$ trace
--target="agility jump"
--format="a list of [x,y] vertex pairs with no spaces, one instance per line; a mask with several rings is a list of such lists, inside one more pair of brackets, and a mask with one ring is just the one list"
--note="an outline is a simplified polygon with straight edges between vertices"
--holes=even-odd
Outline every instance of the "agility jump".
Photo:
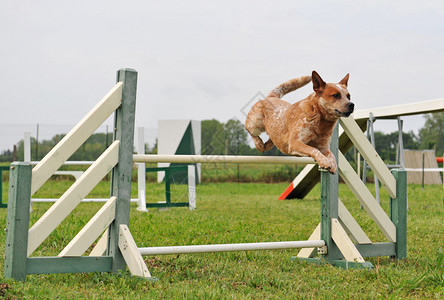
[[[338,150],[338,126],[334,131],[331,148],[339,163],[341,175],[389,241],[373,244],[338,198],[338,173],[321,172],[321,222],[307,241],[298,241],[240,244],[178,246],[138,248],[129,230],[131,174],[133,162],[186,161],[206,163],[222,162],[251,163],[283,163],[314,164],[311,158],[284,157],[202,156],[174,156],[132,155],[133,148],[137,71],[126,69],[118,71],[118,83],[51,151],[33,170],[29,163],[12,163],[10,177],[4,276],[18,280],[25,280],[28,274],[99,272],[115,272],[129,268],[132,274],[146,278],[152,277],[141,255],[168,254],[303,248],[297,257],[303,260],[319,263],[328,263],[345,268],[371,268],[372,264],[364,261],[363,257],[379,256],[406,257],[406,171],[394,170],[387,175],[382,169],[391,198],[389,218],[377,203],[355,181],[347,161]],[[29,229],[29,208],[31,196],[115,110],[114,142],[35,224]],[[112,171],[110,198],[68,245],[55,257],[30,257],[33,253],[51,233],[109,171]],[[359,133],[349,129],[356,125],[352,119],[347,119],[349,126],[344,129],[359,144]],[[81,255],[100,237],[89,256]],[[373,167],[378,166],[377,158],[369,164]],[[314,258],[316,251],[320,256]]]

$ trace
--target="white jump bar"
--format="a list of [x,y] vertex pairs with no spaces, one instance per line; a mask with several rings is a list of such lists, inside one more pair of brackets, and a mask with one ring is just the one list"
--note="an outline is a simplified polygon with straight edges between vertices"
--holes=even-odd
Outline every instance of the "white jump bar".
[[309,241],[295,241],[273,242],[251,243],[225,244],[202,245],[180,246],[152,247],[142,248],[138,248],[142,256],[155,255],[186,254],[201,253],[226,252],[239,251],[264,250],[293,249],[298,248],[312,248],[325,246],[325,242],[322,240],[311,240]]
[[[46,203],[56,202],[57,199],[58,201],[58,198],[33,198],[32,197],[31,202]],[[108,198],[86,198],[81,201],[81,202],[85,203],[100,202],[106,202],[110,199]],[[135,202],[133,203],[140,201],[137,199],[131,199],[131,202]]]
[[425,169],[419,168],[405,168],[404,170],[408,172],[439,172],[444,172],[444,168],[423,168]]
[[155,162],[168,163],[216,163],[245,163],[268,164],[313,164],[317,163],[312,158],[308,157],[282,156],[237,156],[215,155],[158,155],[136,154],[132,156],[135,163],[151,163]]
[[[91,165],[95,162],[93,161],[66,161],[62,164],[65,165]],[[40,161],[31,161],[30,164],[33,165],[37,165]]]

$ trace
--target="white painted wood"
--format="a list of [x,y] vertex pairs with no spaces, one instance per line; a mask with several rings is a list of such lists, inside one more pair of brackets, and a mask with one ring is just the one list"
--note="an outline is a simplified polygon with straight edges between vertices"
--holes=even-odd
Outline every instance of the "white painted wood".
[[116,197],[112,197],[101,208],[90,220],[66,247],[60,252],[59,257],[68,256],[81,256],[92,244],[109,226],[115,218],[115,211]]
[[31,133],[29,132],[25,132],[24,135],[24,162],[30,162],[31,160],[31,140],[30,142]]
[[28,257],[33,252],[82,200],[103,178],[116,165],[118,161],[119,145],[119,141],[114,141],[102,155],[98,158],[96,162],[87,169],[80,179],[75,182],[51,207],[32,227],[29,231],[28,242]]
[[[66,161],[62,164],[65,165],[90,165],[94,163],[94,161]],[[36,165],[40,163],[40,161],[31,161],[30,164],[32,165]]]
[[[195,154],[201,154],[202,151],[201,146],[201,121],[193,120],[191,120],[191,127],[192,129],[194,146]],[[201,182],[201,165],[199,162],[196,166],[197,175],[196,180],[196,184]]]
[[[138,175],[138,210],[140,211],[147,212],[146,203],[146,168],[145,163],[137,163]],[[137,154],[145,154],[145,149],[144,128],[139,126],[137,129]]]
[[331,221],[332,223],[332,238],[335,243],[338,247],[344,257],[346,261],[353,262],[365,262],[361,255],[339,222],[339,220],[333,217]]
[[[309,258],[314,257],[317,251],[317,248],[311,247],[313,248],[304,248],[300,250],[297,256],[299,258]],[[321,224],[319,223],[311,235],[308,240],[311,241],[316,240],[320,240],[321,236]]]
[[191,210],[195,210],[196,208],[196,180],[195,176],[196,172],[196,167],[193,165],[188,165],[188,187],[189,209]]
[[371,244],[372,242],[353,217],[340,199],[338,199],[338,212],[339,220],[348,234],[352,240],[358,244]]
[[63,139],[32,169],[32,180],[31,195],[33,195],[50,177],[95,131],[121,104],[122,86],[123,84],[119,81],[111,90]]
[[[95,202],[106,202],[110,199],[102,198],[86,198],[81,201],[82,203]],[[32,197],[31,202],[57,202],[55,201],[59,199],[51,198],[33,198]],[[138,199],[134,198],[132,200],[131,198],[131,203],[138,203]]]
[[354,145],[365,159],[370,166],[373,171],[386,189],[392,198],[396,198],[396,181],[384,162],[380,157],[376,151],[361,130],[353,118],[349,117],[347,118],[341,118],[340,123],[342,127]]
[[356,111],[352,114],[352,117],[357,120],[360,119],[369,119],[369,113],[372,113],[374,117],[379,118],[394,118],[398,116],[402,116],[415,115],[435,112],[439,112],[444,111],[444,98],[439,98],[441,99],[437,99],[419,102],[404,104],[399,105],[389,106],[367,109]]
[[183,163],[245,163],[268,164],[313,164],[316,162],[310,157],[281,156],[237,156],[215,155],[152,155],[148,154],[142,155],[137,154],[133,156],[133,162],[160,162]]
[[244,251],[267,250],[292,249],[299,248],[308,248],[325,246],[325,242],[322,240],[314,240],[310,241],[295,241],[273,242],[251,243],[225,244],[201,245],[179,246],[154,247],[140,248],[139,249],[141,255],[162,255],[181,254],[204,253],[229,252],[236,251]]
[[108,229],[106,229],[97,243],[95,247],[94,247],[89,255],[90,256],[101,256],[105,255],[108,245],[108,238],[109,240],[108,233]]
[[[158,147],[158,154],[165,155],[174,155],[176,152],[188,127],[190,124],[191,120],[187,119],[177,119],[175,120],[158,120],[158,131],[157,133],[158,139],[157,143]],[[157,174],[157,180],[159,184],[164,180],[165,176],[165,172],[160,170]],[[160,162],[157,167],[170,167],[170,162]]]
[[364,208],[375,222],[388,240],[391,242],[396,242],[396,228],[390,219],[364,184],[357,175],[342,153],[339,151],[338,155],[339,165],[339,174],[344,181],[345,181],[347,185],[352,191]]
[[139,276],[145,278],[149,278],[151,277],[150,273],[132,236],[129,230],[127,225],[122,224],[119,228],[119,248],[130,271],[132,275]]

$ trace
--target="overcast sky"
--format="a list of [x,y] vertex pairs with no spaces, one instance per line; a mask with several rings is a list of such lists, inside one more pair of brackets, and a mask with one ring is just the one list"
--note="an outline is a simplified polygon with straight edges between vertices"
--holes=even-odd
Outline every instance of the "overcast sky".
[[[0,8],[0,54],[3,70],[0,74],[2,93],[0,126],[7,124],[46,124],[73,125],[99,101],[115,83],[115,73],[120,68],[135,68],[139,73],[136,126],[156,128],[158,119],[217,119],[223,122],[234,117],[244,122],[244,108],[258,92],[265,94],[279,84],[289,79],[309,74],[316,69],[326,82],[337,82],[350,72],[349,89],[357,110],[361,109],[444,98],[444,1],[438,1],[206,1],[43,1],[2,1]],[[423,124],[423,117],[405,117],[405,129],[417,131]],[[313,90],[308,86],[284,98],[292,103],[307,96]],[[391,131],[396,129],[395,122],[381,121],[376,130]]]

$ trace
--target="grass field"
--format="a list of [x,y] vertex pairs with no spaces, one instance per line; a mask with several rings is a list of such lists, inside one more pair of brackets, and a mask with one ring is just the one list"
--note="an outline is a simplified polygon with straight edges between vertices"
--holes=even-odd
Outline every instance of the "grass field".
[[[317,266],[289,260],[298,250],[258,251],[210,254],[179,255],[144,257],[150,271],[159,281],[152,282],[133,277],[127,272],[119,274],[79,274],[33,275],[28,277],[25,283],[1,279],[0,293],[11,298],[53,298],[70,299],[87,298],[110,299],[136,298],[147,299],[170,298],[177,299],[212,298],[245,299],[346,298],[351,299],[396,298],[442,299],[444,295],[444,215],[443,192],[441,186],[427,186],[423,191],[420,186],[410,185],[408,189],[409,196],[408,227],[408,258],[401,261],[393,261],[386,257],[368,259],[377,267],[372,270],[343,270],[328,266]],[[284,183],[271,184],[237,183],[199,184],[198,191],[197,210],[191,212],[186,208],[176,208],[164,211],[152,209],[147,213],[138,212],[132,204],[130,229],[139,247],[152,246],[298,240],[306,240],[319,221],[319,187],[315,189],[303,200],[277,201],[277,197],[288,184]],[[56,255],[99,208],[100,204],[89,203],[80,205],[39,248],[34,255]],[[385,241],[383,236],[359,205],[345,185],[340,184],[340,197],[373,241]],[[35,197],[56,197],[61,194],[56,189],[64,189],[72,183],[68,181],[49,181]],[[147,197],[154,202],[164,200],[163,185],[149,183]],[[103,182],[91,193],[90,197],[106,197],[109,192],[109,183]],[[185,201],[186,186],[173,186],[172,201]],[[31,222],[35,222],[50,205],[40,203],[34,205]],[[388,211],[388,195],[382,194],[382,207]],[[0,221],[5,228],[6,210],[0,209]],[[137,185],[133,183],[133,198],[137,193]],[[0,241],[6,240],[3,229],[0,234]],[[0,251],[4,254],[4,242],[0,242]],[[3,192],[6,196],[6,185]],[[3,271],[3,261],[0,266]]]

